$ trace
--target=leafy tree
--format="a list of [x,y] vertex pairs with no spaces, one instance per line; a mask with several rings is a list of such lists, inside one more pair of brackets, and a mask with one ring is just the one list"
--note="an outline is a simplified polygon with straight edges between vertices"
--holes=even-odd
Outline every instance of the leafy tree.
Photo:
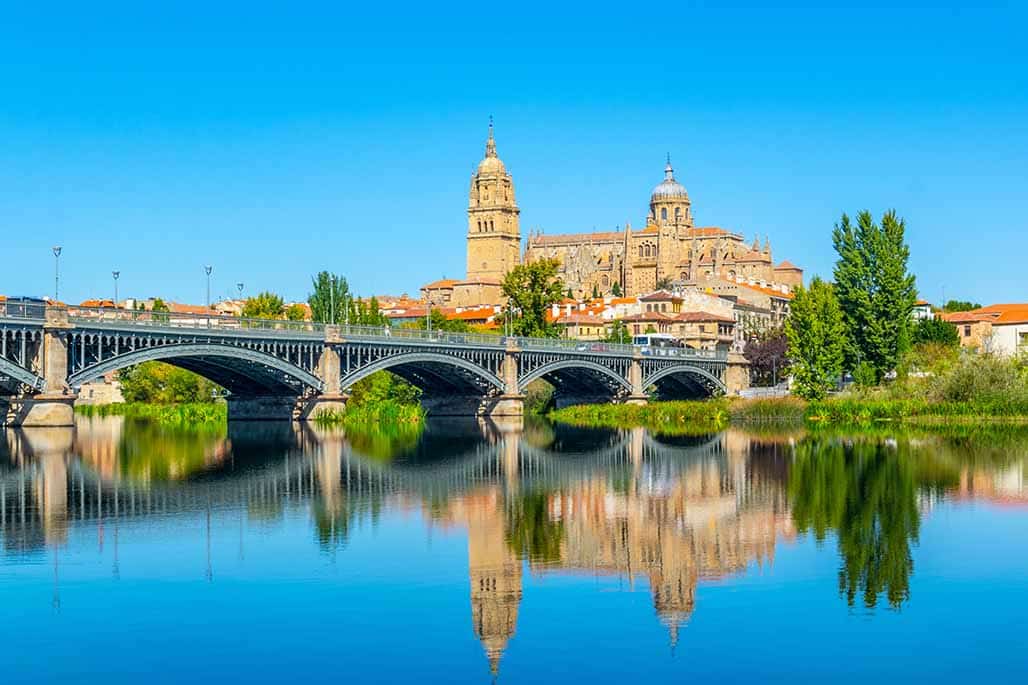
[[839,256],[834,271],[836,297],[843,312],[846,331],[845,368],[854,369],[862,362],[867,362],[873,370],[877,381],[894,368],[902,355],[910,346],[911,315],[916,299],[915,279],[907,270],[909,250],[904,238],[905,224],[892,210],[883,215],[881,226],[876,224],[868,211],[858,213],[856,225],[844,214],[832,233],[834,246]]
[[[470,332],[470,327],[465,321],[457,319],[450,320],[438,309],[433,308],[430,312],[431,326],[431,330],[438,331],[462,333]],[[424,318],[421,318],[410,324],[409,327],[421,330],[426,329],[426,322]]]
[[282,318],[285,308],[283,299],[278,295],[268,291],[264,291],[253,297],[248,298],[244,303],[241,315],[244,318],[269,319],[277,319]]
[[306,316],[306,310],[300,304],[294,304],[285,309],[285,317],[290,321],[303,321]]
[[611,295],[614,297],[622,297],[622,290],[619,282],[615,281],[611,288]]
[[615,320],[610,327],[607,335],[605,339],[607,342],[618,343],[631,343],[632,336],[623,320]]
[[943,311],[950,313],[975,310],[981,308],[981,304],[968,301],[955,300],[951,299],[943,306]]
[[421,390],[400,377],[387,371],[381,371],[372,374],[354,384],[350,390],[350,397],[347,404],[348,408],[356,408],[364,406],[370,406],[387,401],[391,401],[401,404],[408,405],[417,404],[420,400]]
[[751,377],[755,386],[770,386],[784,378],[787,371],[788,363],[786,355],[788,344],[784,330],[780,328],[776,328],[761,333],[747,341],[743,353],[746,359],[750,362]]
[[169,314],[170,310],[169,306],[160,298],[155,298],[151,307],[151,312],[153,312],[152,319],[155,321],[166,322],[170,320]]
[[912,340],[913,344],[935,343],[953,346],[959,346],[959,337],[956,327],[952,324],[939,318],[920,319],[913,328]]
[[573,290],[569,287],[567,291],[566,295],[568,299],[576,299]]
[[123,396],[127,402],[135,402],[159,404],[210,402],[221,393],[221,387],[192,372],[159,362],[145,362],[120,370],[118,376]]
[[816,277],[811,282],[809,288],[797,287],[791,307],[791,315],[786,322],[785,333],[788,342],[787,353],[790,360],[796,394],[808,399],[822,399],[835,384],[842,371],[844,352],[844,337],[845,331],[841,309],[831,284]]
[[545,259],[515,266],[503,279],[502,292],[510,300],[508,309],[515,312],[512,322],[514,335],[530,337],[560,337],[557,329],[546,317],[552,305],[561,301],[564,287],[558,275],[559,264],[557,260]]
[[313,321],[319,323],[340,323],[346,320],[346,312],[350,304],[351,296],[347,280],[341,276],[331,274],[327,271],[322,271],[312,278],[312,286],[313,290],[308,297],[308,304],[311,308]]
[[656,290],[671,290],[673,286],[673,282],[670,276],[662,276],[656,283]]

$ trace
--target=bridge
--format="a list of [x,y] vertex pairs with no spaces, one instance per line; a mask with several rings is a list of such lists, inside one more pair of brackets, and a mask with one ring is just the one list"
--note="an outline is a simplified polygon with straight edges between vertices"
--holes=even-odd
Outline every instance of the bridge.
[[12,425],[60,426],[73,424],[73,404],[82,385],[144,361],[162,361],[194,372],[226,388],[230,420],[306,419],[323,412],[343,410],[351,386],[377,371],[389,370],[422,390],[422,403],[431,415],[521,416],[526,387],[536,378],[553,384],[558,407],[576,403],[617,402],[645,403],[651,396],[676,399],[712,396],[741,390],[748,384],[747,364],[743,358],[707,350],[639,348],[631,345],[375,327],[352,326],[116,309],[87,309],[50,305],[29,310],[0,309],[0,402],[8,408],[0,413]]

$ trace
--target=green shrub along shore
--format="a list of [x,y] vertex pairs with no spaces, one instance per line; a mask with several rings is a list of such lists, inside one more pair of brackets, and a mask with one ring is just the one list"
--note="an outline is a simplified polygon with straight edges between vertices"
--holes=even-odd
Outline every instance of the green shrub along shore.
[[161,404],[137,402],[128,402],[99,405],[76,405],[75,409],[76,413],[85,416],[122,416],[153,421],[162,424],[189,427],[215,423],[224,423],[227,419],[227,405],[223,402],[192,402],[172,404]]
[[725,398],[702,401],[653,402],[647,405],[580,405],[549,412],[551,420],[578,426],[627,428],[644,427],[663,432],[684,433],[720,430],[731,424],[752,424],[757,423],[856,426],[885,422],[899,422],[912,424],[1001,422],[1006,423],[1028,423],[1028,402],[982,401],[964,401],[932,402],[921,399],[906,400],[843,396],[816,401],[807,401],[794,397],[751,400]]

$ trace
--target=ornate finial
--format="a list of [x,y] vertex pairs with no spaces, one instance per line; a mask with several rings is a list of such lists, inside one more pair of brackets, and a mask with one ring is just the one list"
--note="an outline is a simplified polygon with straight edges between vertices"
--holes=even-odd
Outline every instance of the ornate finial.
[[673,173],[673,169],[671,165],[670,158],[670,154],[668,151],[667,156],[667,161],[665,169],[665,179],[669,181],[674,181]]
[[486,148],[486,157],[497,157],[496,147],[494,138],[493,127],[493,118],[490,114],[489,119],[488,136]]

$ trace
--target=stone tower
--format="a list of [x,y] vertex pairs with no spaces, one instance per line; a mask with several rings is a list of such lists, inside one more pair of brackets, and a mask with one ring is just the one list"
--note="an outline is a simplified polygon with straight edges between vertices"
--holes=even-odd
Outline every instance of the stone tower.
[[505,274],[520,262],[521,243],[519,223],[519,209],[516,205],[512,178],[497,155],[492,121],[490,120],[485,156],[472,177],[469,194],[467,249],[467,281],[501,281]]
[[672,226],[684,228],[693,228],[693,218],[691,212],[691,203],[685,187],[675,180],[669,154],[665,170],[665,179],[653,189],[650,202],[649,222],[661,226]]

